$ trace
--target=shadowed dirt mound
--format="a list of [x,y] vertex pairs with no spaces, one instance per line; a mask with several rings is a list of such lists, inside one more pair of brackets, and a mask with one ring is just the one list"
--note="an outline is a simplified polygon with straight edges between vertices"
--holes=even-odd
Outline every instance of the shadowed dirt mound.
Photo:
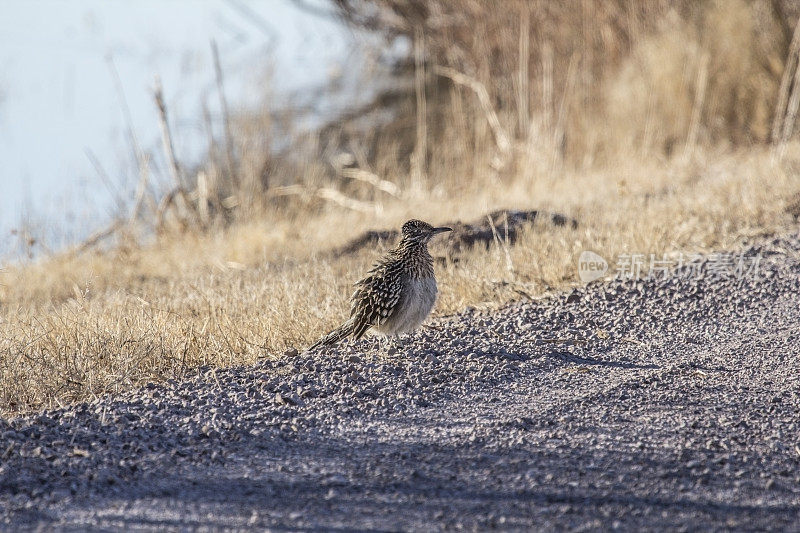
[[[574,229],[578,224],[577,220],[559,213],[552,213],[535,210],[498,210],[469,223],[458,221],[441,224],[453,228],[453,232],[444,237],[431,247],[436,251],[449,257],[478,245],[488,248],[493,241],[498,240],[514,244],[523,230],[532,225],[537,218],[544,217],[557,227],[569,226]],[[366,247],[391,243],[399,238],[399,230],[370,230],[357,237],[344,246],[334,251],[333,256],[338,257],[353,254]]]

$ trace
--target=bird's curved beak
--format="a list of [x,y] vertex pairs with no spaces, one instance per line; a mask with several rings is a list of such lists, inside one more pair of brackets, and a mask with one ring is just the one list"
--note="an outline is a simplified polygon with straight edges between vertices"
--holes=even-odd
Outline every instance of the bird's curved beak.
[[453,231],[452,228],[448,227],[437,227],[433,228],[433,233],[436,234],[446,232]]

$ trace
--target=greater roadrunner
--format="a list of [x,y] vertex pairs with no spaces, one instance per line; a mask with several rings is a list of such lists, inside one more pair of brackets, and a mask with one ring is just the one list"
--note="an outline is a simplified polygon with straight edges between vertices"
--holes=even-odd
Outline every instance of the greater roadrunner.
[[359,340],[371,327],[388,337],[416,329],[432,311],[437,294],[437,287],[433,267],[433,260],[426,245],[435,234],[453,230],[447,227],[434,227],[420,220],[410,220],[402,226],[402,237],[400,243],[372,268],[365,278],[355,284],[356,289],[351,297],[350,318],[343,324],[316,342],[310,349],[333,344],[349,336]]

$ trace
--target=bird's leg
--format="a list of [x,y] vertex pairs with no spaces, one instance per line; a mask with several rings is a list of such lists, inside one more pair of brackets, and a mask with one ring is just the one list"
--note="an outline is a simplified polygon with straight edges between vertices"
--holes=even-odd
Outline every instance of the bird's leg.
[[397,335],[385,335],[386,343],[384,348],[387,355],[395,355],[398,351],[397,339]]
[[377,351],[380,351],[384,346],[385,340],[384,340],[382,335],[374,335],[371,337],[374,343],[375,348],[373,348]]
[[411,333],[405,333],[401,335],[403,336],[398,335],[397,338],[397,343],[398,349],[405,349],[411,337]]
[[400,334],[396,334],[391,337],[391,346],[388,352],[390,354],[394,354],[398,353],[402,350],[404,350],[407,343],[407,335],[400,336]]

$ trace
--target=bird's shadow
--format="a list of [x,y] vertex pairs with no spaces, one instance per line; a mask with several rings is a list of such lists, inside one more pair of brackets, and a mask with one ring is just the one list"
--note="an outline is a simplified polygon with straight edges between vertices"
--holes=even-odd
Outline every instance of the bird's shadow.
[[642,364],[630,362],[616,361],[611,361],[581,356],[575,354],[567,350],[553,350],[546,355],[549,357],[557,359],[567,362],[580,365],[608,367],[613,368],[636,369],[657,369],[661,366],[654,364]]

